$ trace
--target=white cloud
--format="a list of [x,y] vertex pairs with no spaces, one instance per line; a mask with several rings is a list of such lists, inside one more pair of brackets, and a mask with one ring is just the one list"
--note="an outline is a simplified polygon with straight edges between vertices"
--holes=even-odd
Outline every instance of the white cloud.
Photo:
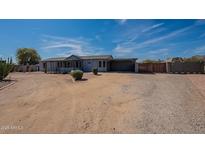
[[204,46],[197,47],[195,50],[194,48],[194,52],[197,54],[205,54],[205,44]]
[[167,48],[161,48],[163,49],[158,49],[149,51],[147,52],[145,57],[153,59],[159,59],[159,57],[163,57],[163,59],[167,59],[169,54],[169,49]]
[[196,26],[198,26],[205,25],[205,19],[198,19],[200,20],[195,20],[197,21],[193,24]]
[[160,55],[158,54],[167,55],[169,50],[168,48],[161,48],[163,49],[158,49],[149,51],[146,53],[151,54],[155,54]]
[[95,38],[96,40],[101,41],[101,39],[100,35],[96,35]]
[[128,20],[126,19],[120,19],[116,21],[118,22],[118,23],[122,25],[123,24]]
[[157,28],[163,25],[165,23],[158,23],[160,24],[156,24],[146,28],[143,30],[141,31],[143,32],[147,32]]
[[203,33],[198,37],[201,38],[205,37],[205,33]]
[[[56,55],[67,56],[72,54],[79,55],[94,55],[99,54],[103,52],[103,48],[96,47],[91,44],[91,40],[90,39],[86,39],[82,37],[76,38],[72,38],[56,36],[47,35],[43,35],[42,42],[42,46],[41,48],[45,51],[50,52],[54,52],[58,51],[58,52]],[[59,52],[60,51],[60,54]]]
[[131,46],[129,47],[130,46],[125,46],[117,45],[117,46],[114,50],[115,52],[120,53],[131,53],[134,49],[135,48]]
[[190,53],[195,54],[205,54],[205,45],[197,47],[190,49],[184,50],[183,53],[186,54]]
[[192,26],[188,26],[190,27],[186,27],[172,32],[166,35],[162,36],[152,39],[146,41],[142,44],[144,45],[156,43],[164,40],[169,39],[178,35],[192,28]]
[[139,49],[146,48],[146,47],[150,47],[150,45],[158,43],[175,37],[180,35],[189,30],[192,28],[193,28],[193,26],[190,26],[177,30],[174,31],[165,35],[150,39],[147,40],[143,42],[136,42],[133,40],[126,41],[121,43],[117,44],[116,49],[115,47],[113,51],[117,53],[130,53],[135,52]]

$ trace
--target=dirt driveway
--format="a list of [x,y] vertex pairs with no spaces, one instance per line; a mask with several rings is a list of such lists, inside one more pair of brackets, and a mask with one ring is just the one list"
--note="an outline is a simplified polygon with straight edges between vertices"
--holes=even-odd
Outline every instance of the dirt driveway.
[[95,76],[90,73],[85,74],[83,81],[73,83],[69,75],[61,75],[38,73],[14,73],[10,75],[12,79],[16,79],[18,81],[13,85],[0,91],[0,133],[205,133],[205,91],[202,90],[205,85],[205,75],[187,75],[165,74],[158,74],[152,75],[148,74],[116,73],[103,73],[99,76]]

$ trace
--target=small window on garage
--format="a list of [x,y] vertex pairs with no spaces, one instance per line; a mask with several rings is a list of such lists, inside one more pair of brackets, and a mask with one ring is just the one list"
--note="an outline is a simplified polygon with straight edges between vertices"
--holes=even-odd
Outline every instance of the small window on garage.
[[99,61],[99,67],[101,67],[102,63],[101,65],[101,61]]
[[105,67],[105,61],[103,61],[103,67]]

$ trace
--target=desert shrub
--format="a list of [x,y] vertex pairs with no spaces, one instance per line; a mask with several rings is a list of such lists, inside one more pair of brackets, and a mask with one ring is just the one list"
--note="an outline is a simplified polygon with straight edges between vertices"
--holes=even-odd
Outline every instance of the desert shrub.
[[81,80],[83,76],[83,71],[79,70],[72,70],[70,74],[71,74],[72,77],[76,80]]
[[7,63],[0,62],[0,81],[2,81],[9,73],[12,69],[12,65]]
[[16,70],[16,66],[13,64],[9,64],[11,65],[11,69],[10,72],[15,72]]
[[94,75],[97,75],[98,73],[98,69],[97,68],[93,68],[92,71]]

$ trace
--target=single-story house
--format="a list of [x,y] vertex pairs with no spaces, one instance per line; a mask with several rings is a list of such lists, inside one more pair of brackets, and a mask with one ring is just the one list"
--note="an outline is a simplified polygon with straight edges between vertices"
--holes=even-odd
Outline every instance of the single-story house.
[[135,71],[135,63],[137,59],[138,58],[127,58],[115,59],[111,56],[113,55],[102,55],[86,56],[82,56],[72,55],[68,57],[49,58],[41,61],[40,64],[40,71],[42,71],[50,73],[65,73],[69,72],[74,69],[78,69],[88,72],[92,71],[93,68],[97,68],[99,72],[116,71]]

